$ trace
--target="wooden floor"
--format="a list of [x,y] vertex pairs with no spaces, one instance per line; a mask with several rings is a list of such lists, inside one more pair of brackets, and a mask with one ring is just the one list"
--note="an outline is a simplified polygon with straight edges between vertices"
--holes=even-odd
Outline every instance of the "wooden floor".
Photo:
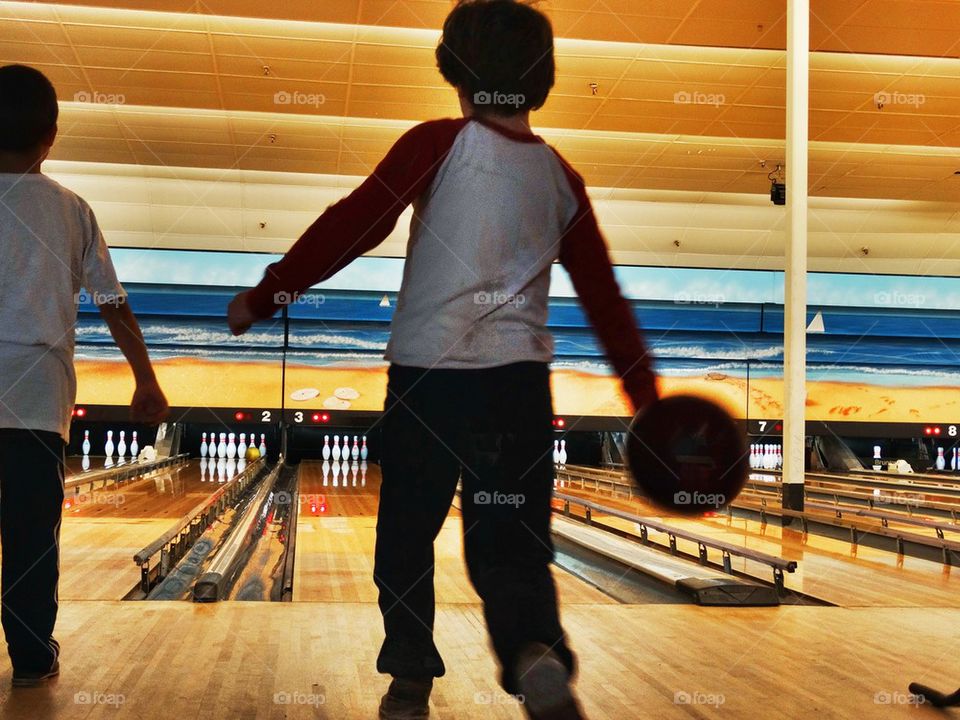
[[[298,520],[293,599],[302,601],[377,602],[377,590],[373,581],[373,560],[380,479],[379,467],[372,464],[368,467],[364,484],[353,485],[352,477],[345,485],[342,474],[334,488],[332,474],[324,481],[321,464],[305,461],[301,466],[300,509]],[[462,555],[462,525],[459,511],[452,507],[435,544],[435,584],[437,601],[445,603],[476,603],[477,597],[467,578]],[[568,603],[611,603],[616,602],[591,586],[562,571],[554,571],[561,600]]]
[[61,548],[61,568],[60,599],[119,600],[138,582],[139,571],[132,559],[134,554],[162,534],[177,520],[218,487],[216,482],[202,481],[198,462],[194,461],[146,479],[110,486],[77,496],[69,493],[64,505],[60,544]]
[[[898,557],[895,553],[863,545],[853,546],[847,541],[781,527],[776,521],[763,524],[756,520],[744,518],[729,518],[723,513],[716,517],[697,519],[662,517],[667,524],[798,562],[798,572],[784,575],[787,587],[837,605],[848,607],[875,606],[960,608],[960,570],[939,563],[907,556]],[[614,499],[605,494],[602,498],[591,492],[563,486],[558,489],[567,494],[581,496],[644,516],[655,517],[659,514],[642,500]],[[733,567],[768,581],[773,577],[766,568],[733,558]],[[632,523],[594,513],[596,520],[632,532],[637,532]],[[680,540],[677,547],[696,556],[697,546]],[[666,538],[652,534],[651,539],[666,544]]]
[[[578,690],[591,720],[722,718],[764,720],[814,718],[940,718],[938,712],[905,704],[906,685],[911,679],[951,688],[960,683],[957,634],[960,610],[805,607],[727,609],[669,605],[623,606],[574,604],[566,606],[563,617],[581,664]],[[333,720],[371,720],[387,681],[373,669],[381,634],[378,610],[372,603],[229,603],[214,605],[64,601],[57,633],[63,649],[61,677],[46,690],[8,690],[8,661],[0,658],[0,706],[3,718],[28,720],[117,719],[168,720],[319,718]],[[521,719],[520,709],[497,689],[480,610],[475,604],[441,604],[437,616],[437,641],[448,667],[447,677],[437,681],[432,702],[432,720]],[[878,705],[887,692],[898,703]],[[681,704],[684,692],[701,704]]]

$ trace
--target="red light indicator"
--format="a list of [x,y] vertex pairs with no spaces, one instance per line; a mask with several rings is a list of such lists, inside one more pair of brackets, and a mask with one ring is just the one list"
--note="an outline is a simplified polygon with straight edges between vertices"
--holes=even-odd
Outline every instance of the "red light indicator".
[[78,417],[81,418],[85,417],[87,413],[85,408],[79,407],[74,410],[74,414]]
[[925,429],[925,434],[927,435],[931,435],[933,432],[932,428],[928,427],[926,428]]
[[556,418],[554,422],[554,426],[561,428],[565,427],[565,420],[562,418]]
[[242,421],[246,418],[246,414],[242,411],[237,411],[234,415],[236,421]]
[[318,413],[313,413],[312,418],[313,422],[320,422],[321,420],[321,415]]
[[324,412],[321,416],[321,421],[325,423],[329,422],[330,418],[329,414]]
[[934,427],[934,434],[936,435],[940,435],[941,433],[941,429],[940,427],[936,427],[935,429]]

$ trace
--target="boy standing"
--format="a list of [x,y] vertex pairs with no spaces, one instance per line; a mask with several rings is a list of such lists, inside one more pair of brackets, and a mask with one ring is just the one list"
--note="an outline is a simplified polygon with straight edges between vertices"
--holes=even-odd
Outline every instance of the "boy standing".
[[385,239],[408,204],[415,205],[406,264],[386,356],[391,363],[383,424],[382,483],[378,519],[375,576],[386,635],[376,667],[395,677],[380,706],[380,718],[426,718],[432,681],[446,672],[434,640],[433,543],[447,514],[459,479],[463,483],[462,506],[465,554],[470,578],[481,599],[505,690],[521,695],[530,718],[573,719],[582,717],[569,686],[575,663],[559,619],[555,587],[549,567],[553,554],[550,532],[553,434],[549,371],[554,346],[546,327],[551,266],[557,258],[565,266],[635,409],[656,399],[655,380],[631,310],[620,294],[582,179],[529,128],[529,113],[543,105],[554,82],[553,34],[547,17],[515,0],[462,0],[447,19],[437,55],[440,72],[458,91],[464,118],[423,123],[405,134],[361,187],[327,210],[252,291],[240,294],[230,306],[230,326],[238,334],[275,312],[278,299],[322,281]]
[[64,454],[76,391],[73,351],[78,298],[83,287],[94,299],[114,338],[130,364],[137,382],[131,412],[137,421],[156,422],[164,417],[168,405],[157,383],[138,324],[127,304],[93,213],[83,200],[43,175],[40,169],[57,135],[58,104],[54,88],[41,72],[24,66],[0,67],[0,528],[2,547],[2,623],[13,668],[13,686],[35,686],[59,674],[59,645],[52,635],[58,610],[59,531],[64,490]]

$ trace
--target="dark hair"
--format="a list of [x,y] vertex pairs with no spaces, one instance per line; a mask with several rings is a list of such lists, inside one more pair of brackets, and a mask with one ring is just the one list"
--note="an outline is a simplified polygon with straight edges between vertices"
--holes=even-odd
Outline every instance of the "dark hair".
[[10,65],[0,68],[0,151],[23,152],[36,148],[56,125],[59,110],[55,88],[43,73],[35,69],[21,65]]
[[542,107],[555,81],[555,69],[552,25],[545,15],[527,4],[513,0],[461,0],[444,22],[442,39],[436,51],[438,67],[443,77],[479,109],[494,114],[507,116]]

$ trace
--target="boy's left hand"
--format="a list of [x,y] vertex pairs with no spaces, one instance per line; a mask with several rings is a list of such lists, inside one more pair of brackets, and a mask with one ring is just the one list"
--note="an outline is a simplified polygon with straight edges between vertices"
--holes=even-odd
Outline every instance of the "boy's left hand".
[[235,296],[228,306],[228,314],[227,319],[228,325],[233,335],[238,336],[242,335],[250,329],[257,319],[250,310],[247,298],[247,292],[245,291]]

